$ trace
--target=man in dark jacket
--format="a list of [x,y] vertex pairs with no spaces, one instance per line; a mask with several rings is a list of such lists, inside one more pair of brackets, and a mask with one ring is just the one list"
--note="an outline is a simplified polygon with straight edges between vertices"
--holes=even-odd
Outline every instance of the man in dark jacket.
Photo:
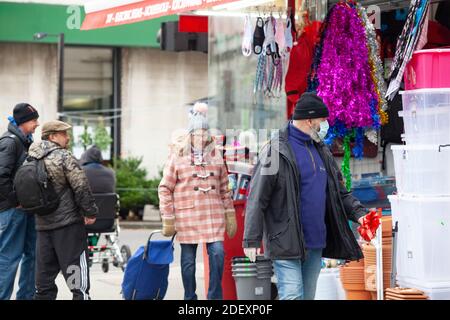
[[70,139],[68,131],[72,126],[60,121],[51,121],[44,124],[42,130],[42,141],[34,144],[30,147],[29,156],[38,159],[44,159],[46,169],[55,189],[56,193],[60,195],[60,203],[55,212],[45,216],[36,216],[37,241],[36,260],[36,292],[34,298],[38,300],[56,300],[58,290],[55,281],[57,274],[61,271],[69,288],[73,294],[73,299],[82,300],[89,300],[89,278],[87,240],[85,226],[95,222],[98,210],[86,176],[75,157],[66,149]]
[[1,136],[0,141],[0,300],[10,300],[13,290],[14,282],[19,264],[21,262],[19,284],[19,289],[16,295],[16,300],[32,299],[34,293],[35,273],[35,256],[36,236],[34,216],[20,210],[13,188],[13,182],[16,171],[22,164],[25,159],[29,147],[32,142],[32,134],[39,125],[38,120],[39,115],[35,108],[25,102],[16,105],[13,111],[13,117],[9,117],[8,131]]
[[80,160],[80,163],[87,176],[91,189],[94,194],[111,193],[116,193],[116,182],[115,173],[112,169],[107,167],[102,164],[103,158],[101,152],[95,145],[90,148],[84,152]]
[[328,128],[327,118],[330,113],[320,97],[313,93],[304,93],[297,103],[292,120],[263,149],[254,171],[247,203],[243,246],[245,254],[253,261],[263,240],[266,256],[273,260],[280,299],[314,299],[317,281],[320,271],[322,257],[350,260],[357,260],[363,258],[362,252],[348,224],[348,219],[358,222],[367,214],[366,209],[345,189],[340,171],[329,149],[321,141],[326,135]]

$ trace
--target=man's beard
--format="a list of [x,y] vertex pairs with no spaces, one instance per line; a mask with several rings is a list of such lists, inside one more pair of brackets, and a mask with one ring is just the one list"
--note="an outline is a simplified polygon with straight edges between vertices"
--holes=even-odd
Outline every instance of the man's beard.
[[313,140],[317,143],[321,142],[322,140],[319,136],[317,131],[313,128],[312,127],[310,135]]

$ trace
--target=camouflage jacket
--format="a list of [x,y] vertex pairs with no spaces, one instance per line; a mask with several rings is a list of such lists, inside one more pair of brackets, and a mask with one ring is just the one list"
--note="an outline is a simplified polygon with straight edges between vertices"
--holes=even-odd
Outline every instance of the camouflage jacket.
[[73,224],[83,222],[84,217],[96,217],[98,210],[87,179],[85,174],[75,157],[67,150],[50,141],[43,141],[32,144],[29,150],[29,156],[37,158],[41,158],[49,151],[54,150],[44,159],[45,167],[57,193],[60,195],[60,203],[58,209],[48,216],[36,216],[36,227],[37,231],[53,230]]

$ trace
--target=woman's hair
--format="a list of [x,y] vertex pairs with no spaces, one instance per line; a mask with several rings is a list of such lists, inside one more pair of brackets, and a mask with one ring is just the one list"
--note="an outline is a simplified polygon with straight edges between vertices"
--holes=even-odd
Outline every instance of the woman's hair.
[[[179,134],[173,137],[172,141],[173,142],[169,144],[169,150],[170,154],[174,154],[178,156],[181,156],[190,154],[191,150],[192,138],[192,133],[188,133],[184,132],[186,133]],[[214,143],[214,140],[208,131],[208,139],[207,143],[205,147],[207,148],[212,143]]]

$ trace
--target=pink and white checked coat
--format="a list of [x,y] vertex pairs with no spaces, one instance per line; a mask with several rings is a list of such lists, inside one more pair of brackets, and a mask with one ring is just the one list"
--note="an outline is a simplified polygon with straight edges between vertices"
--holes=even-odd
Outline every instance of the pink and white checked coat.
[[162,180],[159,186],[160,211],[163,217],[175,217],[175,228],[177,232],[177,238],[180,243],[192,244],[201,243],[209,243],[224,240],[225,224],[225,211],[235,211],[230,190],[227,169],[219,152],[213,152],[204,158],[203,165],[195,165],[192,156],[182,156],[172,153],[165,166]]

